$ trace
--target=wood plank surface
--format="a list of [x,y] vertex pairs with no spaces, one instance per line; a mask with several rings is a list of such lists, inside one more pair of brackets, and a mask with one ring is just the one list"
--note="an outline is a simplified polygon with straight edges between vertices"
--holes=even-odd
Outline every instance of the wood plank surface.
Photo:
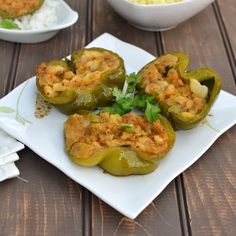
[[[236,168],[233,164],[236,154],[236,146],[234,145],[236,141],[236,128],[234,127],[221,136],[207,152],[203,155],[199,161],[186,171],[184,173],[184,179],[187,203],[191,224],[191,231],[192,235],[236,235],[236,229],[235,225],[236,217],[236,191],[235,187],[236,181]],[[212,7],[210,7],[189,21],[183,24],[171,31],[163,33],[163,42],[165,51],[178,50],[182,50],[190,54],[192,60],[191,67],[196,68],[200,66],[206,65],[213,68],[221,75],[223,82],[223,89],[234,94],[236,92],[234,79],[225,49],[222,36],[213,11]],[[208,24],[201,24],[201,22],[208,22]],[[178,38],[174,36],[178,34]],[[233,17],[236,21],[236,16]]]
[[[20,160],[17,165],[21,173],[20,178],[11,179],[0,183],[0,236],[28,236],[36,235],[49,236],[53,235],[64,236],[84,235],[105,236],[162,235],[166,236],[191,235],[217,235],[236,235],[236,187],[236,167],[235,163],[236,151],[236,126],[221,136],[205,154],[192,166],[166,188],[135,220],[128,219],[72,180],[27,148],[19,152]],[[37,64],[55,58],[61,58],[84,46],[93,39],[105,32],[111,33],[120,39],[140,47],[154,55],[159,55],[164,52],[180,50],[189,54],[192,60],[191,69],[206,65],[218,71],[223,80],[223,89],[231,93],[236,94],[235,78],[236,74],[235,60],[236,46],[236,30],[235,26],[236,14],[236,0],[220,0],[190,20],[180,25],[175,29],[161,33],[146,32],[134,28],[112,10],[105,0],[66,0],[72,8],[78,11],[80,15],[80,19],[74,26],[62,31],[54,38],[46,42],[38,44],[17,44],[0,41],[0,98],[10,91],[16,86],[35,74],[35,68]]]
[[178,214],[177,203],[175,195],[176,195],[174,181],[158,196],[158,198],[153,201],[135,220],[131,220],[119,213],[115,210],[99,199],[93,195],[92,210],[92,235],[96,236],[111,235],[117,236],[120,235],[130,236],[137,235],[143,236],[158,235],[182,235],[180,225],[180,220]]
[[[163,33],[163,39],[164,47],[165,51],[180,50],[185,52],[190,55],[191,61],[190,68],[194,69],[203,66],[207,66],[217,71],[222,78],[223,89],[231,93],[235,94],[235,85],[232,73],[223,42],[218,25],[217,24],[212,7],[208,7],[208,8],[190,20],[180,25],[176,28],[170,31]],[[208,22],[207,24],[203,24],[200,22]]]
[[[100,200],[96,197],[93,197],[92,212],[92,235],[169,235],[182,235],[180,224],[180,219],[175,188],[175,184],[172,182],[158,198],[148,206],[146,210],[140,214],[141,215],[134,220],[130,220],[122,215]],[[107,32],[117,37],[122,40],[133,44],[155,55],[159,53],[156,42],[156,33],[141,31],[126,23],[125,20],[116,14],[104,0],[95,0],[93,7],[93,37],[96,37],[105,32]]]
[[156,40],[155,33],[143,31],[138,30],[129,24],[122,18],[110,7],[106,1],[102,0],[94,0],[93,9],[93,22],[92,26],[93,32],[93,38],[97,37],[103,33],[107,32],[124,41],[130,43],[139,47],[145,50],[154,55],[157,55],[158,50],[156,44]]
[[16,163],[21,172],[21,177],[25,180],[17,179],[13,179],[0,183],[0,196],[1,200],[0,205],[0,236],[17,235],[49,235],[65,235],[69,232],[73,235],[81,235],[82,231],[82,216],[81,201],[82,199],[80,186],[75,183],[62,173],[56,170],[53,166],[46,162],[41,160],[38,156],[28,149],[27,148],[20,152],[19,151],[20,160]]
[[[235,32],[235,27],[232,27],[232,25],[230,21],[229,22],[230,17],[234,20],[235,14],[232,13],[236,11],[236,2],[230,1],[226,1],[224,6],[220,0],[220,5],[219,6],[219,1],[215,1],[213,4],[213,8],[215,13],[216,19],[218,23],[223,40],[229,63],[231,66],[232,73],[236,83],[236,72],[235,51],[236,45]],[[229,9],[226,8],[228,8],[227,4],[231,4]]]
[[228,39],[230,42],[233,50],[234,60],[236,57],[236,26],[235,22],[236,8],[236,1],[234,0],[218,0],[217,3],[218,6],[223,20],[224,26],[226,28],[228,35]]
[[2,97],[7,93],[9,92],[8,83],[10,77],[14,76],[15,66],[13,62],[12,64],[13,60],[16,62],[17,62],[17,58],[14,58],[15,53],[16,45],[3,41],[0,40],[0,64],[0,97]]
[[[27,182],[17,179],[6,181],[0,184],[0,235],[49,235],[47,236],[56,235],[82,235],[83,231],[83,198],[82,194],[83,188],[62,173],[54,167],[39,157],[26,147],[20,154],[20,161],[16,162],[22,176]],[[12,59],[9,54],[9,59],[16,68],[15,76],[6,82],[11,89],[21,83],[35,74],[35,68],[37,64],[56,58],[61,58],[68,55],[75,50],[85,45],[85,34],[87,19],[87,12],[83,10],[87,8],[86,1],[72,0],[68,2],[72,8],[80,12],[80,20],[71,28],[61,31],[57,36],[45,43],[33,44],[26,44],[18,45],[18,56],[17,60]],[[3,65],[6,76],[12,69],[7,65],[7,60]],[[2,43],[10,53],[16,46],[13,44],[7,47],[7,43]],[[1,51],[6,54],[6,51]]]

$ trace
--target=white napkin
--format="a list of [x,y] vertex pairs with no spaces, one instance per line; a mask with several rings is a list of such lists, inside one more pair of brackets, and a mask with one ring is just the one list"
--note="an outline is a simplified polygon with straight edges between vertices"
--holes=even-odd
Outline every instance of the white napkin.
[[19,160],[19,157],[16,152],[24,148],[24,145],[13,138],[0,129],[0,181],[15,177],[19,175],[19,171],[15,165],[15,161]]

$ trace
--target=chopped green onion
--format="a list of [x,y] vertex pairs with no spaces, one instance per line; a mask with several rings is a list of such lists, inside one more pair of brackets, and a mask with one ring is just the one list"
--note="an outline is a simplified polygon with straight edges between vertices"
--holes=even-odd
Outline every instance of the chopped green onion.
[[0,28],[9,29],[15,29],[20,30],[20,28],[13,20],[9,19],[4,19],[0,21]]

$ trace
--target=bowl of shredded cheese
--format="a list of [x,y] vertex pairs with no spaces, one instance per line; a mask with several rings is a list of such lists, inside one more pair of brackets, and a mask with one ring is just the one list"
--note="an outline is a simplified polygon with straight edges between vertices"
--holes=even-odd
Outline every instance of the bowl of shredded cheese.
[[201,11],[215,0],[106,0],[114,10],[131,24],[136,27],[143,30],[152,31],[163,31],[171,29],[175,27],[179,24],[187,20],[195,15]]

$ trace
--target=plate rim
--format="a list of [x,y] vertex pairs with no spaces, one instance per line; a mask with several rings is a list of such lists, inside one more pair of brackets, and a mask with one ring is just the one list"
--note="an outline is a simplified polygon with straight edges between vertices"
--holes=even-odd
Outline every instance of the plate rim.
[[[236,124],[236,120],[232,120],[230,123],[218,132],[214,136],[207,145],[195,158],[190,161],[190,164],[182,165],[181,168],[170,175],[164,181],[161,188],[158,189],[158,191],[155,191],[155,194],[150,194],[148,200],[142,201],[144,202],[140,207],[136,207],[136,209],[131,212],[123,210],[123,208],[119,208],[119,206],[113,202],[108,199],[105,199],[104,196],[92,189],[88,184],[82,183],[72,175],[66,170],[62,168],[56,163],[51,160],[49,160],[41,154],[35,148],[31,148],[30,142],[26,141],[22,141],[28,147],[39,156],[54,166],[65,174],[77,183],[85,187],[99,198],[115,209],[119,212],[131,219],[135,219],[157,196],[166,188],[169,183],[173,180],[180,174],[195,163],[213,144],[220,136],[233,126]],[[132,44],[130,44],[119,39],[114,36],[107,33],[104,33],[92,41],[88,46],[96,40],[109,36],[116,40],[118,40],[122,43],[125,43],[126,45],[134,47],[152,56],[151,54],[140,48]],[[12,134],[4,125],[0,128],[11,136],[21,141],[23,137],[16,134]],[[29,79],[25,81],[12,90],[9,94],[0,99],[0,103],[3,98],[4,98],[12,93],[16,89],[21,86],[22,86],[29,81],[35,80],[35,75]],[[235,96],[223,90],[222,89],[219,96],[223,94],[229,95],[235,99]]]

